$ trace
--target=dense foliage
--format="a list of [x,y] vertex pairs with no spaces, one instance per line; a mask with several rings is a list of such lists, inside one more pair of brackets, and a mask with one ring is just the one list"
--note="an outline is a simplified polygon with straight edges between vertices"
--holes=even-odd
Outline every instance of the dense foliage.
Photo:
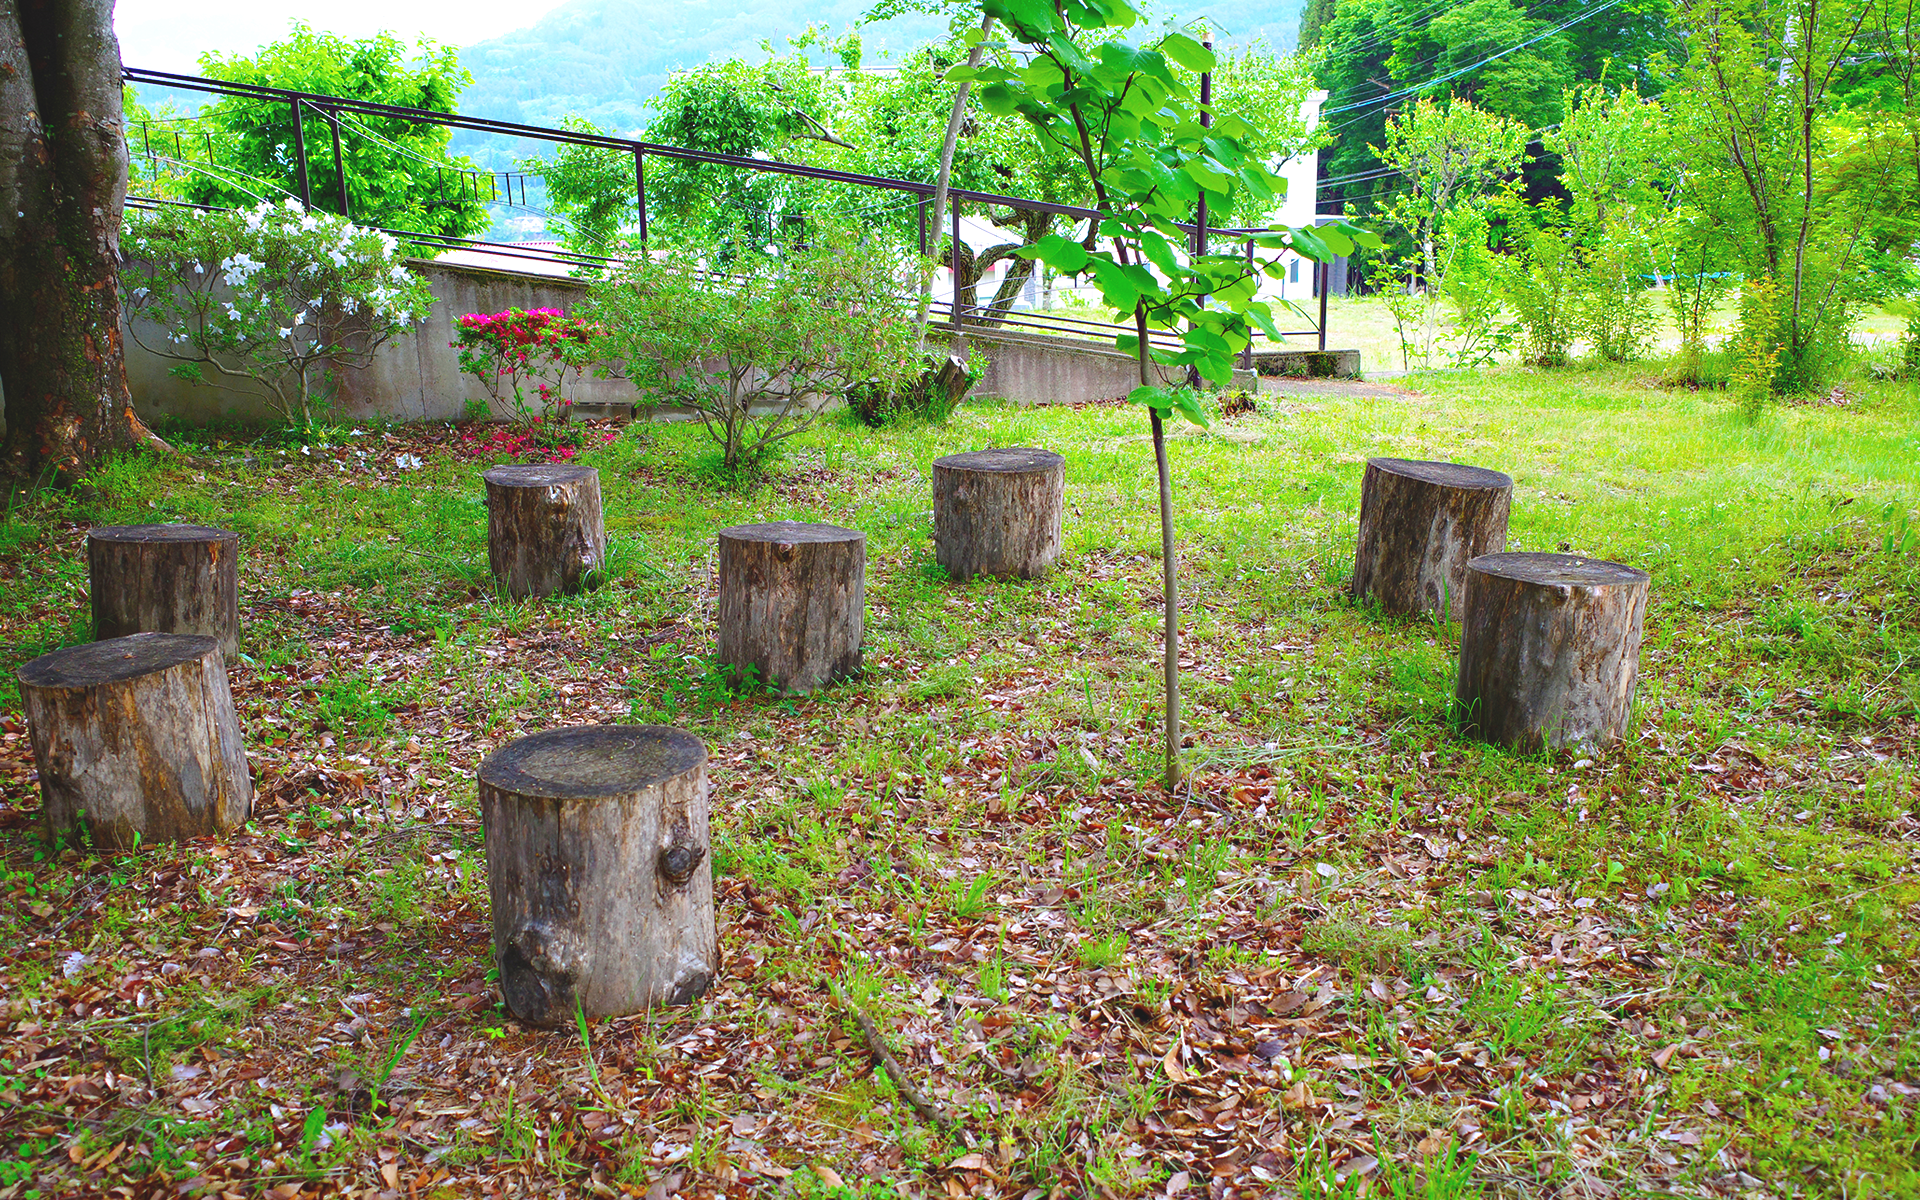
[[[334,155],[334,127],[326,115],[306,107],[300,129],[312,206],[331,213],[347,212],[359,224],[426,233],[471,235],[488,227],[489,215],[474,191],[473,162],[448,152],[451,132],[446,126],[349,113],[340,114],[338,129],[345,179],[345,210]],[[408,45],[388,33],[353,42],[297,22],[288,38],[263,47],[252,57],[211,54],[202,57],[203,73],[216,79],[450,113],[471,76],[460,66],[457,48],[421,40],[409,56]],[[301,195],[291,104],[224,95],[191,118],[175,117],[164,125],[132,130],[136,153],[157,138],[164,153],[180,132],[179,192],[193,202],[234,208]]]
[[780,444],[810,428],[824,406],[858,386],[897,387],[918,371],[906,296],[907,268],[902,258],[879,241],[838,232],[803,247],[735,254],[722,263],[720,254],[682,250],[637,257],[595,286],[588,315],[606,330],[602,355],[620,363],[648,401],[688,409],[720,447],[723,467],[730,475],[754,467]]

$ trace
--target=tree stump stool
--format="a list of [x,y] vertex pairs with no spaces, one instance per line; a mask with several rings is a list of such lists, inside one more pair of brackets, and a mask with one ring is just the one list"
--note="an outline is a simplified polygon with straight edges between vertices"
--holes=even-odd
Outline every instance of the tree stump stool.
[[1479,557],[1468,563],[1457,692],[1464,732],[1523,750],[1572,747],[1591,750],[1624,737],[1636,682],[1649,575],[1621,564],[1550,553],[1501,553]]
[[237,588],[238,535],[230,531],[197,525],[155,524],[95,527],[88,533],[89,587],[96,640],[149,632],[210,636],[218,640],[223,657],[237,654],[238,633]]
[[684,1004],[704,993],[719,964],[709,853],[707,753],[699,739],[683,730],[659,726],[588,726],[551,730],[514,740],[486,759],[478,774],[486,841],[494,952],[505,1003],[518,1019],[539,1026],[572,1024],[577,1006],[589,1018],[633,1013],[658,1003]]
[[219,642],[209,636],[144,632],[61,649],[28,662],[17,671],[50,836],[71,832],[84,820],[96,845],[120,847],[206,836],[244,824],[250,812],[253,787]]
[[858,673],[862,664],[865,534],[833,525],[785,521],[725,528],[719,535],[718,659],[738,681],[750,679],[784,692],[806,692]]
[[1398,614],[1437,612],[1450,619],[1461,611],[1468,562],[1479,555],[1504,552],[1513,480],[1506,473],[1451,463],[1373,457],[1364,472],[1352,594],[1357,601],[1373,596],[1385,612]]
[[1051,570],[1061,551],[1064,496],[1064,458],[1057,453],[1035,449],[1007,447],[939,457],[933,464],[933,505],[937,561],[958,581],[981,575],[1003,578],[1037,578]]
[[484,471],[489,515],[488,551],[491,570],[498,586],[515,599],[579,592],[597,584],[607,551],[598,474],[595,468],[563,465],[506,465]]

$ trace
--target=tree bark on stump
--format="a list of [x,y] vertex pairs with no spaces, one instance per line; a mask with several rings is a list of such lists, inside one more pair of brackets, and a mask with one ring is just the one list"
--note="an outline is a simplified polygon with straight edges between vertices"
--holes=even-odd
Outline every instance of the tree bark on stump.
[[1437,612],[1450,619],[1461,611],[1468,561],[1480,555],[1504,552],[1513,480],[1506,473],[1452,463],[1374,457],[1369,460],[1364,474],[1352,593],[1357,601],[1373,596],[1384,612],[1403,615]]
[[718,659],[737,682],[751,680],[785,692],[805,692],[854,675],[861,669],[864,608],[865,535],[836,525],[785,521],[725,528],[719,535]]
[[1057,453],[1035,449],[1007,447],[941,457],[933,463],[933,504],[937,561],[958,581],[981,575],[1003,578],[1037,578],[1049,572],[1061,553],[1064,498],[1064,458]]
[[1621,564],[1551,553],[1503,553],[1478,557],[1468,564],[1457,694],[1463,733],[1522,750],[1574,747],[1591,751],[1625,736],[1636,682],[1649,575]]
[[84,817],[95,845],[125,847],[205,836],[243,825],[250,812],[253,787],[219,642],[208,636],[145,632],[66,648],[29,661],[17,672],[50,836],[74,831]]
[[234,532],[196,525],[158,524],[96,527],[88,533],[88,549],[91,604],[96,640],[120,637],[141,631],[212,636],[219,642],[223,657],[234,657],[238,644],[237,580],[238,536]]
[[515,599],[579,592],[597,584],[607,550],[597,469],[588,467],[559,465],[511,465],[491,468],[484,473],[488,499],[490,568],[498,586]]
[[659,1003],[686,1004],[705,992],[719,965],[709,852],[707,753],[699,739],[680,729],[658,726],[588,726],[552,730],[517,739],[491,755],[479,769],[479,790],[487,847],[494,952],[505,1003],[518,1020],[543,1027],[570,1024],[577,1008],[590,1018],[629,1014]]

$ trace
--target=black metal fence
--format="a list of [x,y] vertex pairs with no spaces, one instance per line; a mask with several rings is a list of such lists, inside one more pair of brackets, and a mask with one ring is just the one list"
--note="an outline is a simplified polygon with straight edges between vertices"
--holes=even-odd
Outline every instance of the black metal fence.
[[[960,240],[960,205],[964,203],[1054,214],[1076,220],[1098,219],[1093,209],[950,187],[948,214],[930,214],[934,184],[559,129],[132,67],[123,71],[127,83],[288,105],[291,114],[297,197],[308,208],[315,204],[315,182],[309,175],[304,126],[310,114],[324,122],[330,134],[334,177],[320,185],[337,199],[341,215],[352,218],[342,138],[357,132],[343,117],[368,116],[631,154],[633,159],[638,241],[644,246],[648,236],[646,165],[649,158],[729,167],[745,172],[774,174],[910,194],[917,198],[918,246],[924,257],[937,242],[936,221],[948,216],[954,241]],[[957,269],[952,300],[933,305],[957,332],[970,323],[1102,336],[1133,332],[1132,327],[1049,312],[1043,316],[961,303]],[[537,247],[388,228],[387,233],[415,244],[587,267],[613,265],[612,257],[548,247]],[[454,171],[479,199],[499,200],[503,184],[509,204],[517,178],[522,204],[526,199],[526,173]],[[1320,349],[1326,349],[1328,265],[1315,263],[1314,284],[1318,299],[1318,320],[1307,329],[1282,331],[1284,336],[1315,337]],[[1250,235],[1264,230],[1206,228],[1202,212],[1201,223],[1180,225],[1201,252],[1212,237],[1243,241],[1250,264],[1255,251]],[[194,169],[176,130],[177,164]],[[149,129],[137,151],[157,162]],[[179,202],[135,195],[128,200],[137,206]],[[1176,337],[1156,331],[1155,337],[1171,343]],[[486,194],[480,194],[480,179],[488,179]],[[1250,345],[1242,362],[1250,364],[1253,350]]]

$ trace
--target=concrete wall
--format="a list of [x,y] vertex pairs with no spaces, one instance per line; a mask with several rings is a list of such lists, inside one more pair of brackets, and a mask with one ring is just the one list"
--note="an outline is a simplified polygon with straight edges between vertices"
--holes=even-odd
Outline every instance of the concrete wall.
[[[452,348],[454,319],[471,312],[499,312],[511,307],[574,310],[586,299],[586,285],[565,277],[529,274],[437,261],[417,261],[411,264],[429,283],[436,298],[426,322],[381,349],[368,369],[345,372],[332,412],[334,419],[452,420],[462,417],[468,399],[488,400],[480,381],[459,371],[457,352]],[[969,329],[953,346],[960,356],[985,355],[989,366],[974,394],[1032,404],[1071,403],[1124,397],[1138,384],[1134,359],[1105,343],[1081,338],[1000,330]],[[191,423],[225,420],[268,422],[277,418],[258,395],[241,388],[198,383],[169,376],[172,361],[147,353],[128,340],[128,376],[138,410],[147,420],[162,415]],[[1302,374],[1351,374],[1358,370],[1358,352],[1275,352],[1257,355],[1263,372]],[[626,381],[588,378],[577,383],[570,394],[577,402],[602,403],[636,400],[636,390]],[[1170,381],[1174,373],[1156,366],[1158,380]],[[161,340],[152,331],[143,331],[149,343]],[[656,414],[668,418],[685,415],[667,411]]]
[[[333,418],[346,421],[376,417],[410,421],[461,418],[467,399],[488,400],[480,380],[459,371],[457,352],[451,347],[455,318],[473,312],[499,312],[511,307],[575,310],[587,296],[584,284],[568,278],[532,275],[417,260],[409,265],[430,283],[435,299],[426,322],[382,347],[367,370],[345,372],[334,405]],[[168,375],[173,362],[144,352],[129,339],[127,361],[130,386],[143,419],[163,415],[193,423],[227,419],[266,422],[278,419],[257,393],[239,388],[195,383]],[[574,386],[572,398],[591,401],[632,400],[635,390],[626,381],[585,379]],[[142,333],[150,343],[161,340],[153,333]]]

